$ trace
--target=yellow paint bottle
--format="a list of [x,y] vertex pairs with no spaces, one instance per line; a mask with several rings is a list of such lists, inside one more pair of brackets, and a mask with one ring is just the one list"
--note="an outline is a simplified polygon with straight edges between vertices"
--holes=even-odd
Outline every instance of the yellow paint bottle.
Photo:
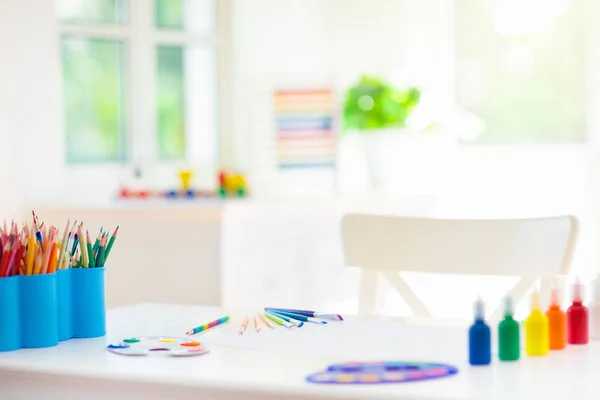
[[525,351],[528,356],[543,356],[549,353],[549,322],[547,316],[541,311],[538,291],[536,290],[531,296],[531,312],[525,322]]

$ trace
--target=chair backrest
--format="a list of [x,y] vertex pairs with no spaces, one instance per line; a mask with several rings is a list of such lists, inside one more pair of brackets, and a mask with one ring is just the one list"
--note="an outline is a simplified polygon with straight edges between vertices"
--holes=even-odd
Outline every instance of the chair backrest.
[[[522,280],[514,288],[512,294],[516,301],[520,300],[537,278],[554,275],[566,275],[569,271],[579,229],[578,219],[572,216],[564,216],[545,218],[505,220],[460,220],[411,218],[358,214],[345,215],[342,221],[342,238],[346,265],[382,272],[394,287],[400,292],[416,314],[428,314],[425,308],[399,276],[391,271],[408,271],[428,273],[437,273],[520,276]],[[361,288],[361,302],[366,295],[364,284]]]

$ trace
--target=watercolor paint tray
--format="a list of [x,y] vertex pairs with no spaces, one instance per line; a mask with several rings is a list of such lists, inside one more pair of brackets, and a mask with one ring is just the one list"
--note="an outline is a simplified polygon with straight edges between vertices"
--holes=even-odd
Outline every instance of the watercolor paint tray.
[[418,381],[438,378],[447,377],[458,373],[458,368],[446,364],[434,363],[391,361],[382,361],[380,362],[351,362],[340,364],[330,365],[326,370],[310,375],[306,378],[307,382],[319,384],[372,384],[395,383]]
[[165,336],[144,336],[142,337],[132,337],[126,338],[119,342],[111,344],[106,347],[108,351],[116,354],[130,356],[139,356],[162,355],[179,357],[194,356],[205,354],[209,351],[209,348],[197,341],[184,338]]

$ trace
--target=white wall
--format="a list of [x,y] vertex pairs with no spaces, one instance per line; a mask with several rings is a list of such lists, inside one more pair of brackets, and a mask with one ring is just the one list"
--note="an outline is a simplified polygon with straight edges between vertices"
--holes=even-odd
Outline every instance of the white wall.
[[272,91],[277,88],[327,85],[341,91],[357,80],[363,73],[381,75],[401,85],[416,85],[438,98],[447,98],[452,79],[452,70],[439,71],[438,67],[448,55],[448,38],[433,37],[429,24],[442,28],[448,25],[451,14],[446,13],[444,2],[429,0],[412,1],[408,0],[325,0],[233,0],[233,78],[234,85],[233,112],[237,166],[254,175],[253,179],[269,182],[278,176],[269,173],[269,158],[273,157],[271,118],[269,107]]
[[[58,68],[58,45],[54,23],[52,2],[31,0],[0,2],[0,114],[2,138],[0,164],[2,171],[0,177],[2,184],[2,201],[28,200],[54,197],[59,190],[56,184],[60,176],[63,151],[58,128],[60,107],[58,93],[60,81],[60,72]],[[10,185],[11,189],[4,191],[4,185]]]
[[17,145],[16,141],[17,130],[20,122],[17,113],[18,107],[14,100],[18,97],[19,84],[18,80],[19,74],[19,51],[13,44],[19,40],[18,27],[20,23],[18,10],[14,2],[2,2],[0,6],[0,194],[0,220],[14,216],[17,210],[20,196],[20,188],[17,177],[18,167]]

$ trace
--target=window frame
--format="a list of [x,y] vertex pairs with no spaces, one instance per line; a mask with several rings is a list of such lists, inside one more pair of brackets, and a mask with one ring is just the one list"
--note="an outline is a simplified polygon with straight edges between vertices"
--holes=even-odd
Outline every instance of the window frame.
[[[121,25],[84,23],[76,24],[57,20],[57,38],[59,42],[65,36],[95,39],[119,40],[123,43],[125,50],[125,64],[123,72],[126,92],[124,106],[127,110],[122,141],[124,145],[124,156],[119,160],[109,160],[101,162],[68,162],[66,151],[64,161],[68,170],[83,169],[92,170],[96,174],[100,174],[104,171],[111,176],[122,174],[123,167],[143,166],[148,162],[160,170],[159,174],[173,172],[176,167],[199,160],[190,160],[190,151],[186,148],[185,156],[177,160],[163,160],[159,158],[158,143],[158,120],[156,107],[157,47],[161,45],[184,46],[194,45],[208,49],[214,53],[214,69],[216,81],[213,90],[213,97],[216,103],[215,128],[213,142],[216,148],[211,149],[214,155],[213,168],[221,162],[222,140],[223,102],[224,93],[219,86],[226,79],[227,71],[224,61],[228,39],[226,30],[230,6],[229,0],[214,0],[213,30],[203,33],[165,29],[156,27],[155,18],[155,2],[151,0],[130,0],[125,4],[127,20]],[[61,135],[66,141],[66,131],[64,123],[65,114],[64,103],[61,96],[62,114]],[[187,137],[190,133],[186,131],[186,142],[190,141]]]

